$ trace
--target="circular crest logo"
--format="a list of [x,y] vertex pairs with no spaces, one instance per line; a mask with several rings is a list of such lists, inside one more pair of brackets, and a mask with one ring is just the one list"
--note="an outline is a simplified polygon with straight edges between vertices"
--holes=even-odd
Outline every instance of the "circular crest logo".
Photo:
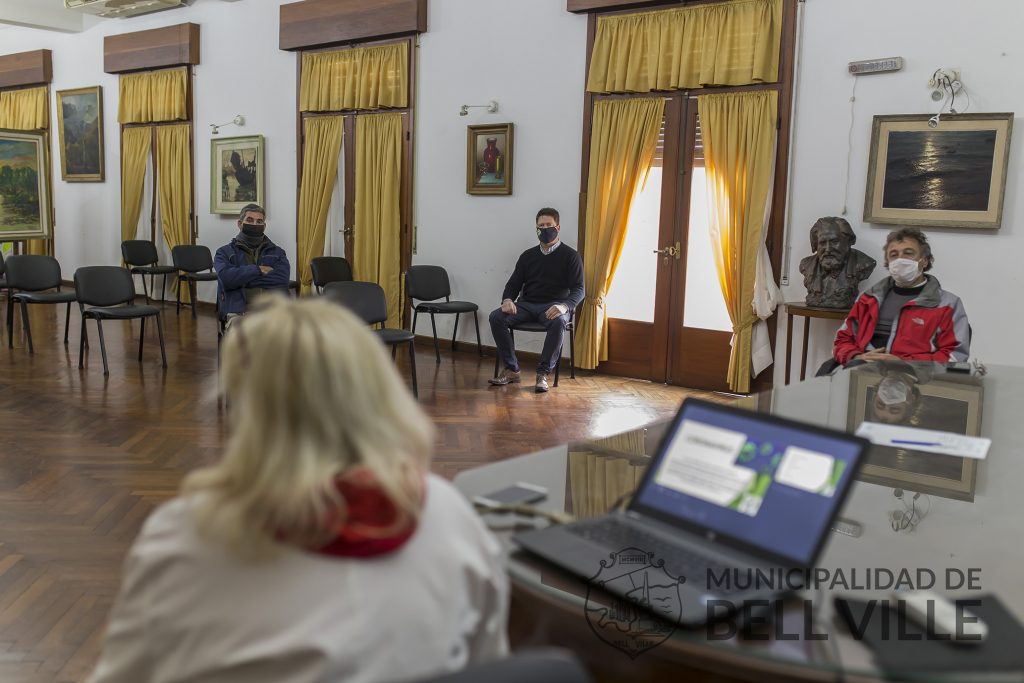
[[590,579],[586,601],[586,616],[589,625],[598,638],[633,658],[663,642],[673,633],[680,620],[682,605],[679,586],[686,581],[684,577],[673,577],[665,569],[663,560],[655,558],[653,554],[634,547],[630,547],[610,554],[609,560],[602,560],[600,571]]

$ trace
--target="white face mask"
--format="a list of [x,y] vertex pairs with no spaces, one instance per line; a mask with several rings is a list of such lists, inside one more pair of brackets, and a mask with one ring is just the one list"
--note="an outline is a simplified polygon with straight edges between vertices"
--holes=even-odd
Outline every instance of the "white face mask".
[[903,258],[899,258],[889,262],[888,267],[889,272],[898,285],[907,285],[911,284],[917,280],[921,273],[919,261]]

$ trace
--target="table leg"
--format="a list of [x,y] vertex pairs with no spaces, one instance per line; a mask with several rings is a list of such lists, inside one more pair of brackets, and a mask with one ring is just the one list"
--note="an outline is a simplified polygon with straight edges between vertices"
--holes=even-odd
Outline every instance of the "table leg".
[[787,313],[787,328],[786,351],[785,374],[785,383],[787,386],[790,382],[790,369],[791,361],[792,341],[793,319],[793,313]]
[[803,325],[804,329],[803,334],[800,378],[801,381],[805,380],[808,349],[810,317],[805,317]]

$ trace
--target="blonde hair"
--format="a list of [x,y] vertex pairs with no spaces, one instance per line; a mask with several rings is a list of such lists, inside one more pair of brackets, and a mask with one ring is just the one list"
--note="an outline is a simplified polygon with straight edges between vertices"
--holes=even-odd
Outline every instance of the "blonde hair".
[[183,482],[182,493],[197,495],[197,525],[202,534],[223,542],[241,554],[262,554],[275,547],[275,539],[304,544],[325,542],[325,520],[344,521],[345,504],[336,487],[336,477],[358,465],[367,469],[406,522],[417,520],[422,506],[424,476],[429,466],[433,441],[433,427],[403,383],[378,337],[359,319],[335,303],[320,299],[295,301],[269,296],[265,307],[236,320],[223,339],[220,382],[227,400],[230,430],[224,456],[218,464],[193,472]]

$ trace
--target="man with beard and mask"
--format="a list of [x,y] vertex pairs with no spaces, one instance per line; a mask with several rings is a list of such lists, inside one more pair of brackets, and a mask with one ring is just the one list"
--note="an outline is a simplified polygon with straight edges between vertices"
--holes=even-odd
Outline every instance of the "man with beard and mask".
[[287,295],[290,275],[290,265],[284,250],[272,242],[265,234],[266,225],[264,208],[256,204],[247,204],[240,212],[237,224],[240,231],[230,242],[217,250],[214,265],[218,280],[218,315],[225,322],[244,313],[249,304],[266,292],[276,292]]
[[859,283],[869,277],[877,262],[862,252],[852,248],[856,241],[856,236],[848,221],[839,217],[823,217],[818,220],[810,230],[810,241],[813,254],[800,261],[799,270],[804,276],[804,284],[807,290],[806,302],[808,306],[848,310],[857,298]]
[[959,297],[942,289],[936,277],[926,274],[932,267],[934,261],[926,235],[916,228],[905,228],[888,234],[884,250],[885,266],[890,275],[863,293],[855,303],[835,339],[832,358],[839,364],[845,365],[854,360],[871,361],[897,359],[945,362],[965,362],[969,357],[970,329],[965,309]]
[[560,357],[565,328],[570,314],[584,298],[584,276],[582,260],[578,252],[560,241],[559,212],[552,208],[541,208],[536,215],[535,229],[540,245],[522,252],[504,289],[501,306],[490,314],[489,319],[498,354],[503,366],[498,376],[488,381],[496,386],[520,382],[520,370],[509,327],[526,322],[540,322],[546,326],[546,336],[537,369],[535,390],[538,394],[549,390],[549,377]]

